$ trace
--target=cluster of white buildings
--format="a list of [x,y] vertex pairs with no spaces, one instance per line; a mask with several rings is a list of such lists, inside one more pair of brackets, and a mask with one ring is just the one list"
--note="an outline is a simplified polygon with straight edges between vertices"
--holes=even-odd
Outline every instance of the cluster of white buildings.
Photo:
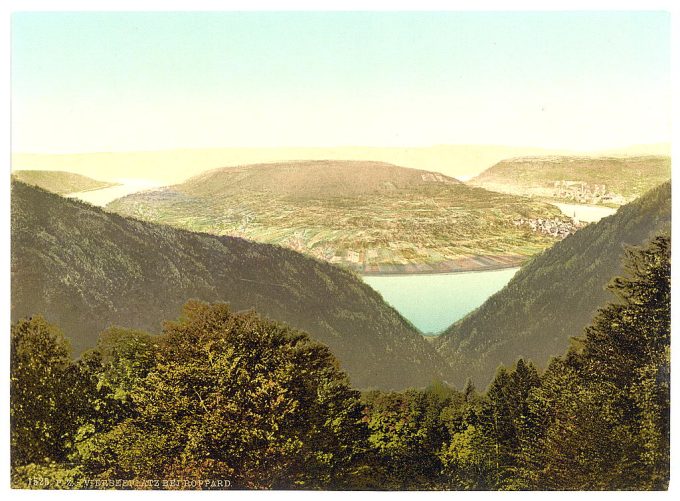
[[566,222],[557,218],[551,219],[545,219],[541,218],[533,219],[527,219],[521,218],[512,222],[518,227],[527,226],[533,231],[545,234],[562,239],[573,233],[583,225],[572,222]]
[[623,204],[627,202],[623,196],[616,194],[607,192],[605,184],[591,184],[581,181],[562,180],[554,182],[553,192],[553,196],[562,199],[572,200],[578,203],[594,204],[603,203]]

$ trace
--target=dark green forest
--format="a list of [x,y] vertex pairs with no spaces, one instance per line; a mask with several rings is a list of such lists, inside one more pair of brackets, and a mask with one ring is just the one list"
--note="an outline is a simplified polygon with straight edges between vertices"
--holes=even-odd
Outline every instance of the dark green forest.
[[463,386],[466,377],[471,377],[476,385],[485,386],[493,379],[496,368],[502,364],[509,365],[521,357],[531,359],[542,368],[552,355],[564,352],[572,337],[581,335],[584,328],[592,321],[597,309],[609,299],[607,284],[611,278],[623,272],[622,262],[626,246],[640,246],[656,233],[670,229],[671,211],[671,183],[666,182],[648,192],[638,199],[620,208],[617,213],[585,227],[534,258],[520,269],[504,289],[492,296],[480,307],[453,325],[434,341],[440,354],[457,370],[451,382]]
[[497,490],[666,489],[669,480],[670,348],[670,238],[662,233],[642,247],[626,249],[622,273],[609,281],[609,303],[601,308],[564,355],[552,359],[543,372],[525,358],[499,369],[487,389],[478,389],[470,382],[458,390],[436,380],[423,390],[360,392],[353,388],[330,350],[299,330],[265,319],[254,312],[236,313],[226,304],[189,301],[177,320],[165,322],[159,335],[115,327],[100,333],[96,346],[74,359],[63,331],[38,315],[16,321],[11,329],[11,457],[13,486],[38,488],[273,489],[426,489]]

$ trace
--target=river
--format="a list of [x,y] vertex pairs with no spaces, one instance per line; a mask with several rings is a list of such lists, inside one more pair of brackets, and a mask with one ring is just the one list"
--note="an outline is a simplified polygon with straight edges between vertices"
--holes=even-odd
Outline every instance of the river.
[[580,204],[571,204],[555,202],[550,202],[556,206],[566,215],[582,222],[596,222],[603,218],[613,214],[617,211],[617,209],[603,206],[596,206]]
[[459,273],[363,276],[363,281],[380,293],[387,302],[425,334],[436,334],[478,307],[489,297],[507,284],[519,268],[507,268],[507,269]]
[[80,199],[93,205],[103,207],[115,199],[134,193],[163,186],[163,184],[157,181],[144,179],[118,178],[111,181],[120,183],[119,185],[106,188],[71,193],[66,195],[67,197]]
[[[362,280],[382,295],[385,300],[425,334],[437,334],[478,307],[492,295],[507,284],[519,268],[506,268],[508,269],[458,273],[364,276]],[[607,207],[553,202],[564,214],[583,222],[596,222],[605,217],[614,214],[617,209]]]

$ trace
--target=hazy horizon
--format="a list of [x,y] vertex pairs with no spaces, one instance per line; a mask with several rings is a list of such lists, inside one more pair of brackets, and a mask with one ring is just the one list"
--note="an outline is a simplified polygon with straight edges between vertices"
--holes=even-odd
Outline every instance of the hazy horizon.
[[12,170],[65,170],[102,180],[115,181],[122,177],[155,180],[170,183],[180,182],[203,171],[215,168],[249,164],[317,160],[381,161],[401,166],[437,172],[466,181],[499,161],[514,157],[552,155],[599,156],[670,155],[670,143],[660,143],[648,145],[634,145],[627,148],[593,151],[555,150],[536,148],[493,145],[439,145],[430,147],[408,148],[359,146],[355,147],[261,148],[211,148],[199,149],[181,148],[162,150],[119,152],[97,152],[56,154],[12,153]]

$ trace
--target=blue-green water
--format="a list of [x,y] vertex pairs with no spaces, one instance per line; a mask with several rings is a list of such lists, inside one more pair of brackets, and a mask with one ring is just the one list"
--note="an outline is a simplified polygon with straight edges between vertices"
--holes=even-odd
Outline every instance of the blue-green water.
[[479,306],[489,297],[506,285],[519,268],[509,268],[500,270],[443,274],[425,274],[364,276],[363,280],[382,295],[385,300],[424,333],[438,333]]

